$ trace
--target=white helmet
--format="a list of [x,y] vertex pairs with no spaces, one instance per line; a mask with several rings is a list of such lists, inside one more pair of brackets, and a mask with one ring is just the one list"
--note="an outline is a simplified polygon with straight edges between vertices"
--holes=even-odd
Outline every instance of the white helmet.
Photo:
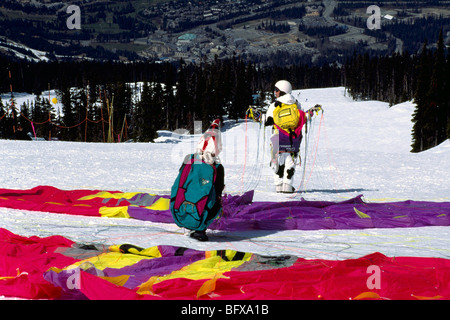
[[289,81],[284,80],[280,80],[275,84],[275,88],[276,88],[285,93],[292,93],[292,86]]

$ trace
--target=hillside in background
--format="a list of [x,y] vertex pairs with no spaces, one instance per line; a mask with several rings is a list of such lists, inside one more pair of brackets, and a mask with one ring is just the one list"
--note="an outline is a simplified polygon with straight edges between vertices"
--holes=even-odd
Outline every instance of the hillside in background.
[[376,1],[380,8],[380,29],[371,30],[366,26],[370,15],[366,9],[374,3],[363,1],[327,1],[259,0],[243,1],[238,4],[224,0],[216,1],[149,1],[135,0],[126,2],[114,0],[72,1],[70,5],[78,5],[80,9],[79,20],[81,29],[68,29],[73,20],[73,11],[67,12],[68,4],[56,1],[32,1],[4,0],[0,9],[0,50],[4,54],[24,54],[28,48],[18,49],[11,41],[44,53],[46,59],[59,60],[66,58],[77,59],[152,60],[176,60],[180,58],[197,63],[206,60],[213,60],[215,56],[227,58],[237,55],[261,64],[285,63],[337,61],[344,62],[345,57],[355,52],[381,55],[406,52],[417,53],[426,37],[430,43],[435,43],[442,27],[447,41],[450,28],[450,12],[447,1]]

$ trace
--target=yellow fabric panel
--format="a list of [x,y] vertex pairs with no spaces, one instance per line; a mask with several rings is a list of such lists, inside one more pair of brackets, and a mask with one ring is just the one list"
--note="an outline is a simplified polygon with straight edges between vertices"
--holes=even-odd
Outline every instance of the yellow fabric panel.
[[[197,299],[202,296],[204,295],[208,295],[210,296],[214,295],[214,291],[216,287],[216,283],[218,279],[222,277],[221,275],[217,275],[212,279],[205,281],[198,291],[197,292]],[[220,296],[216,294],[215,296],[217,297]]]
[[150,206],[145,208],[147,208],[153,210],[168,210],[170,207],[170,199],[168,198],[159,198],[157,201]]
[[141,255],[153,257],[162,257],[162,256],[157,246],[155,246],[153,247],[147,248],[139,252],[138,254]]
[[96,194],[86,196],[79,199],[80,200],[90,200],[95,198],[99,198],[124,199],[130,199],[142,192],[138,192],[118,193],[112,193],[104,191],[103,191]]
[[412,294],[410,295],[419,300],[439,300],[443,298],[442,296],[438,295],[432,297],[420,296]]
[[[235,256],[238,251],[229,249],[226,249],[225,252],[225,256],[229,259],[227,260],[232,260]],[[213,250],[215,251],[206,251],[205,253],[205,257],[207,258],[217,256],[218,254],[217,250]],[[242,261],[248,261],[251,257],[252,254],[250,253],[245,253],[243,258]]]
[[152,285],[167,280],[177,278],[185,278],[193,280],[210,279],[223,277],[223,273],[227,272],[241,265],[250,259],[252,255],[250,253],[245,255],[244,259],[236,261],[225,261],[219,256],[213,254],[215,253],[207,252],[207,256],[204,260],[200,260],[193,263],[162,277],[154,276],[140,286],[137,292],[140,294],[153,294]]
[[361,218],[371,218],[370,216],[355,208],[354,209],[355,213]]
[[56,267],[51,267],[46,271],[53,271],[57,273],[59,273],[63,270],[67,268],[60,269]]
[[111,277],[110,277],[103,276],[99,277],[110,282],[116,285],[120,286],[124,286],[125,284],[128,280],[130,276],[131,275],[119,275],[121,276]]
[[130,217],[127,211],[128,207],[129,206],[120,206],[118,207],[102,207],[99,209],[99,213],[100,213],[102,217],[106,217],[113,218],[111,217],[120,218],[130,218]]
[[372,292],[364,292],[360,294],[353,298],[353,300],[371,299],[379,299],[381,298],[378,293]]
[[[155,258],[160,257],[162,257],[158,247],[156,246],[152,247],[151,247],[138,251],[139,250],[133,248],[129,249],[130,252],[137,255],[141,255]],[[118,245],[114,245],[109,247],[109,251],[114,252],[121,252],[120,250],[120,246]]]
[[[77,262],[62,269],[52,267],[48,270],[52,270],[58,273],[62,270],[70,270],[79,267],[82,269],[86,269],[83,265],[87,263],[87,267],[94,266],[97,270],[102,270],[106,268],[114,268],[118,269],[127,266],[132,265],[144,259],[150,259],[157,258],[162,256],[157,246],[147,248],[141,251],[136,250],[136,254],[122,253],[119,245],[114,245],[109,247],[109,252],[100,254],[100,255],[83,260]],[[135,249],[131,249],[131,251]],[[114,283],[113,281],[109,281]]]
[[78,267],[82,265],[87,262],[92,264],[96,269],[101,270],[108,268],[112,268],[119,269],[128,266],[132,265],[144,259],[152,259],[153,257],[146,256],[142,255],[126,254],[119,252],[107,252],[109,253],[104,253],[94,257],[77,262],[64,269],[73,269],[74,267]]
[[112,245],[110,246],[109,246],[108,250],[111,252],[121,252],[120,249],[120,245]]
[[[91,195],[80,198],[79,200],[90,200],[96,198],[119,199],[130,199],[142,192],[117,193],[112,193],[103,191],[96,194]],[[108,217],[119,217],[130,218],[126,210],[126,206],[120,206],[118,207],[102,207],[100,210],[100,215]],[[150,206],[145,207],[145,208],[158,211],[167,210],[170,208],[170,199],[166,198],[160,198]]]

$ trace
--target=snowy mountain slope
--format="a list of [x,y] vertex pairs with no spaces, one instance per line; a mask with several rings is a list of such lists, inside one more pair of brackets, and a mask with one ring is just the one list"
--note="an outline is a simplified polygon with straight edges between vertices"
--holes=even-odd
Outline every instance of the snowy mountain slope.
[[48,53],[43,51],[37,50],[10,40],[4,41],[0,39],[0,50],[7,52],[20,59],[36,62],[44,61],[48,63],[49,59],[47,56]]
[[[450,201],[450,188],[448,182],[450,174],[450,142],[448,141],[433,149],[419,154],[410,153],[413,104],[409,102],[389,108],[387,103],[372,101],[357,102],[346,96],[344,87],[302,90],[298,98],[305,109],[321,103],[325,111],[314,119],[302,144],[302,166],[297,167],[295,184],[300,192],[293,195],[275,194],[272,182],[272,172],[268,165],[270,128],[264,128],[254,122],[226,122],[223,137],[224,150],[221,156],[226,172],[226,192],[236,194],[255,188],[255,201],[288,201],[303,198],[310,200],[339,201],[363,194],[366,201],[394,201],[407,200]],[[116,219],[70,216],[0,208],[0,226],[18,234],[46,236],[59,234],[79,242],[92,242],[105,244],[130,243],[143,247],[166,244],[209,250],[227,248],[264,254],[291,254],[306,258],[342,259],[353,258],[377,251],[390,256],[410,255],[417,256],[450,257],[450,227],[436,227],[385,229],[296,231],[271,232],[263,231],[232,232],[210,231],[209,243],[201,243],[186,236],[185,231],[174,224],[160,224],[127,219]],[[186,153],[194,151],[199,136],[180,136],[167,133],[155,143],[133,143],[111,144],[93,143],[12,141],[0,140],[0,160],[2,164],[0,188],[28,189],[40,185],[49,185],[63,189],[96,189],[168,193]]]

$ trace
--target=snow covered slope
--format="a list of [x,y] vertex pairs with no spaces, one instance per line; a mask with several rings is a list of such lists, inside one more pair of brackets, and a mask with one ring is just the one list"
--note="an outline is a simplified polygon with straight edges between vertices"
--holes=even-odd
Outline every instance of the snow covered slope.
[[[299,192],[292,195],[275,194],[272,182],[272,172],[268,165],[270,128],[265,128],[254,122],[226,121],[223,133],[224,150],[221,157],[226,171],[226,192],[235,194],[255,189],[255,201],[289,201],[304,198],[310,200],[339,201],[363,194],[366,201],[396,201],[407,200],[450,201],[450,141],[420,154],[410,153],[413,103],[407,102],[389,108],[388,103],[373,101],[354,102],[340,87],[295,91],[305,110],[320,103],[324,110],[323,116],[319,113],[311,124],[302,144],[302,166],[297,167],[295,184]],[[166,244],[211,250],[227,248],[264,254],[291,254],[306,258],[342,259],[353,258],[377,251],[390,256],[412,255],[417,256],[450,257],[450,227],[434,227],[390,229],[295,231],[272,232],[262,231],[233,232],[211,231],[209,243],[201,243],[186,236],[185,231],[174,224],[160,224],[127,219],[116,219],[70,216],[0,208],[0,227],[25,236],[32,235],[46,236],[59,234],[76,241],[109,244],[130,243],[143,247]],[[168,193],[185,155],[194,150],[199,136],[172,135],[166,133],[154,143],[127,143],[117,144],[0,140],[1,188],[27,189],[40,185],[49,185],[63,189],[95,189]]]

